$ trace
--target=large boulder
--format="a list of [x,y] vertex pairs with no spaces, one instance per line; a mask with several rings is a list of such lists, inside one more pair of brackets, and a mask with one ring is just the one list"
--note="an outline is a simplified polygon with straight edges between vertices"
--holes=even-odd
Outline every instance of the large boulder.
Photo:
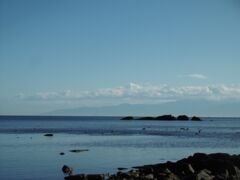
[[73,168],[70,167],[66,165],[65,164],[62,168],[62,172],[65,174],[70,175],[73,173]]

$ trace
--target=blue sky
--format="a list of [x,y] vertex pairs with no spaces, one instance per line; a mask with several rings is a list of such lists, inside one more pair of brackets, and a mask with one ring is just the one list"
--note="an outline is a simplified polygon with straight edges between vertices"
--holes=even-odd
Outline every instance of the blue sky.
[[155,103],[190,98],[227,101],[240,101],[240,68],[240,2],[236,0],[185,0],[181,1],[175,0],[150,1],[142,0],[101,1],[53,0],[0,0],[0,114],[37,114],[60,108],[72,108],[86,106],[101,106],[125,103]]

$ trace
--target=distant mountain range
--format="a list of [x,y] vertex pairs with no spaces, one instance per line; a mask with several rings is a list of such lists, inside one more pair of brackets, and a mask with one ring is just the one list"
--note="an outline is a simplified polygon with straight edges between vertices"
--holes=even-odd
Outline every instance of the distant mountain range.
[[182,114],[202,116],[211,116],[236,117],[240,117],[240,102],[229,102],[217,101],[197,100],[199,101],[193,100],[181,100],[183,101],[170,102],[162,104],[122,104],[113,106],[93,107],[84,107],[68,109],[61,109],[45,113],[44,115],[56,115],[89,116],[124,116],[128,115],[137,116],[155,115],[168,114],[173,114],[177,115]]

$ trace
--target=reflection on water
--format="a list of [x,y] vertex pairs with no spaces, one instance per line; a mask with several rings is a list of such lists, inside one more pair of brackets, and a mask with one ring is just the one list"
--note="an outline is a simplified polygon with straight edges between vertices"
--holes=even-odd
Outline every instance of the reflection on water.
[[[120,121],[119,118],[90,117],[77,119],[72,119],[67,117],[60,119],[35,118],[33,117],[25,119],[23,118],[8,119],[1,117],[0,120],[0,176],[10,180],[19,179],[62,179],[63,177],[61,170],[62,165],[66,164],[74,167],[76,173],[114,172],[119,167],[129,167],[139,165],[163,162],[170,160],[175,161],[179,159],[190,155],[196,152],[225,152],[233,154],[240,152],[240,121],[233,119],[214,119],[210,122],[208,118],[201,122],[163,122],[141,121]],[[68,152],[72,149],[89,149],[89,151],[78,153]],[[54,137],[44,137],[43,133],[54,133]],[[65,152],[63,156],[59,155],[60,152]]]

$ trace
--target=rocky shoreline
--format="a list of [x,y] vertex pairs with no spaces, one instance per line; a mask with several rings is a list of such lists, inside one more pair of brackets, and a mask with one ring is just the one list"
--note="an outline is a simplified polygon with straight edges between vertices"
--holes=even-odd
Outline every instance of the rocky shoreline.
[[[110,175],[102,174],[81,174],[71,175],[72,171],[64,178],[67,180],[240,180],[240,155],[231,155],[224,153],[217,153],[209,154],[199,153],[195,153],[194,155],[180,160],[176,162],[169,162],[151,165],[147,165],[134,167],[128,171],[119,171],[115,174]],[[67,173],[68,167],[71,171],[70,167],[65,166],[65,173]]]

